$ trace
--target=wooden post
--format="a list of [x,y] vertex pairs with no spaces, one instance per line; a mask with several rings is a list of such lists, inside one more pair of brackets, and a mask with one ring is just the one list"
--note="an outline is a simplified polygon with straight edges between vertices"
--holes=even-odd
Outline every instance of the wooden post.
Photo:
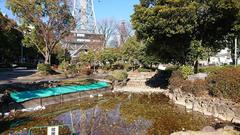
[[81,98],[81,92],[79,92],[79,102]]
[[43,106],[42,103],[42,98],[40,98],[40,105]]
[[235,39],[235,67],[237,67],[237,36]]
[[62,93],[60,96],[60,102],[62,105]]

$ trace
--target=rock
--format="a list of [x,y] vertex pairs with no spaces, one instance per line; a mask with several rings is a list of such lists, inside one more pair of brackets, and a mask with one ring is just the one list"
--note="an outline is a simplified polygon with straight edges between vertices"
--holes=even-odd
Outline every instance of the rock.
[[207,126],[205,127],[200,131],[205,132],[215,132],[216,130],[211,126]]
[[184,93],[180,90],[182,89],[176,89],[171,91],[173,92],[171,93],[164,92],[163,94],[164,94],[168,97],[176,104],[181,105],[186,107],[186,109],[192,109],[193,111],[197,111],[204,114],[205,115],[213,116],[222,120],[230,121],[236,123],[240,123],[240,105],[231,101],[225,99],[221,99],[205,97],[196,97],[193,95],[188,93]]
[[234,130],[234,127],[230,126],[226,126],[225,125],[224,130]]
[[205,73],[199,73],[197,74],[196,74],[188,76],[188,80],[193,81],[198,79],[205,80],[205,78],[209,75]]

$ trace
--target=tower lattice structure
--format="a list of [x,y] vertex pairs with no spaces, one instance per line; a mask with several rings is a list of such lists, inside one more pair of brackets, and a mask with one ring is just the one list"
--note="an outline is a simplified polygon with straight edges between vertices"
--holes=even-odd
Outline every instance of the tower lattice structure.
[[94,8],[93,0],[72,0],[72,14],[76,21],[76,26],[75,31],[82,33],[97,33],[96,19],[95,15]]
[[95,50],[99,50],[103,48],[104,38],[103,34],[98,34],[96,23],[96,19],[94,9],[94,5],[93,0],[69,0],[69,2],[71,9],[72,14],[75,19],[76,25],[75,29],[71,28],[72,30],[71,34],[62,41],[63,48],[69,49],[68,50],[73,58],[77,58],[78,57],[80,52],[84,51],[86,52],[90,49]]

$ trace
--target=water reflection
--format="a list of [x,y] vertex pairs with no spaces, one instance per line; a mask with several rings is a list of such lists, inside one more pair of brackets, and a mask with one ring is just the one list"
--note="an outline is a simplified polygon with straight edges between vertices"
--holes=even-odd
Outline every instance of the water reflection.
[[56,119],[64,124],[74,125],[73,126],[74,132],[78,135],[127,135],[131,135],[135,134],[139,135],[143,135],[147,133],[146,129],[147,129],[152,125],[151,121],[140,118],[139,119],[135,121],[130,123],[124,120],[121,116],[120,110],[121,104],[117,104],[114,108],[114,109],[107,111],[98,106],[85,110],[76,110],[69,112],[67,112],[56,117]]
[[68,124],[72,126],[77,135],[134,135],[156,134],[167,135],[175,131],[186,130],[199,130],[205,126],[213,124],[214,122],[212,119],[204,117],[203,115],[196,113],[188,113],[183,109],[179,108],[174,105],[170,103],[168,98],[160,94],[152,94],[148,95],[144,94],[132,94],[130,97],[129,94],[118,94],[112,95],[108,95],[104,97],[103,96],[104,100],[101,99],[102,102],[96,101],[98,103],[92,107],[88,108],[82,108],[61,114],[54,119],[64,124]]

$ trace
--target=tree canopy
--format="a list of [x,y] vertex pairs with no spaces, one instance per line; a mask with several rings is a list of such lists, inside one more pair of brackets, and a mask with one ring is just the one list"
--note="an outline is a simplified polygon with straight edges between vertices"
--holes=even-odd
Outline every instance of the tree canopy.
[[23,39],[23,35],[21,31],[19,31],[16,22],[10,19],[6,16],[5,16],[0,12],[0,50],[0,63],[7,64],[13,63],[14,61],[18,61],[20,57],[21,45],[21,40]]
[[[189,57],[193,53],[192,48],[195,47],[201,47],[196,49],[201,49],[202,47],[213,48],[216,50],[224,47],[216,43],[216,42],[220,40],[224,40],[224,36],[228,34],[234,27],[238,18],[239,12],[239,1],[235,0],[140,0],[140,4],[136,5],[134,14],[132,16],[132,23],[137,35],[138,39],[144,40],[148,45],[147,50],[158,55],[162,62],[170,62],[174,63],[185,64]],[[192,47],[193,43],[199,43],[198,45],[193,46]],[[195,53],[199,54],[199,50]]]
[[22,29],[24,33],[24,41],[25,45],[35,46],[44,57],[45,59],[45,63],[51,63],[51,55],[56,45],[58,45],[61,40],[69,34],[72,29],[74,29],[75,23],[74,19],[71,14],[69,5],[66,0],[8,0],[7,3],[8,6],[16,16],[20,18],[20,21],[22,25]]

